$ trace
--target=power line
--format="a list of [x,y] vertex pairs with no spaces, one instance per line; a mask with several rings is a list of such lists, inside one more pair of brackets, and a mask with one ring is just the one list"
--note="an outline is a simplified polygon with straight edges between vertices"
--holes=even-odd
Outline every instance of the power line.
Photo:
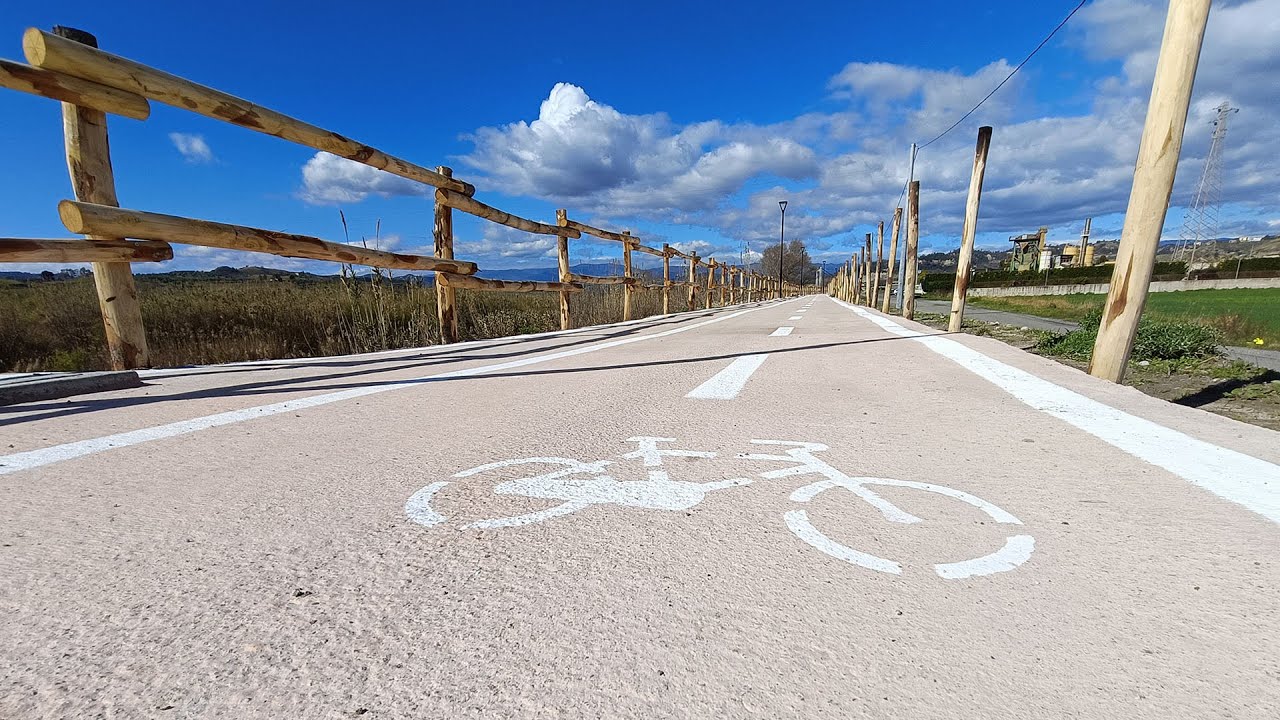
[[997,92],[1041,49],[1056,35],[1076,13],[1080,9],[1086,4],[1087,0],[1081,0],[1075,7],[1002,81],[970,110],[944,131],[927,142],[919,145],[919,149],[923,149],[940,139],[954,129],[975,112],[989,99]]

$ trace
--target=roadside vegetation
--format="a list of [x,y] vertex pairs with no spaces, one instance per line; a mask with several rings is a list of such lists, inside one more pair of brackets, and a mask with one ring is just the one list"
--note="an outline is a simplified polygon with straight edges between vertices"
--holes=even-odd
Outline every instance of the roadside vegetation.
[[[1220,334],[1222,344],[1270,347],[1280,345],[1280,288],[1251,289],[1213,289],[1177,292],[1153,293],[1148,296],[1144,318],[1154,321],[1192,323],[1210,327]],[[1105,295],[1085,294],[1067,295],[986,297],[970,297],[968,303],[986,308],[1082,322],[1092,313],[1099,312],[1105,300]]]
[[[1138,331],[1130,364],[1124,382],[1148,394],[1171,402],[1199,408],[1259,426],[1280,430],[1280,373],[1228,358],[1220,354],[1221,333],[1216,328],[1200,323],[1144,316]],[[1067,333],[1056,333],[965,318],[962,329],[965,333],[996,338],[1021,349],[1036,353],[1083,370],[1091,355],[1101,313],[1100,306],[1090,305],[1080,314],[1066,315],[1064,319],[1080,320],[1080,329]],[[946,329],[947,316],[917,313],[917,320],[937,329]],[[1052,301],[1083,296],[1052,296]],[[999,308],[1030,313],[1028,309]],[[1004,300],[1029,298],[982,298]],[[1174,295],[1191,293],[1164,293]]]
[[[154,365],[175,366],[265,359],[334,355],[437,344],[440,340],[434,287],[420,282],[416,276],[345,275],[340,278],[231,281],[154,279],[142,274],[137,280]],[[105,340],[92,277],[50,282],[0,282],[0,372],[107,370]],[[560,329],[557,293],[459,292],[458,297],[459,333],[464,341]],[[575,325],[615,322],[622,317],[622,290],[620,286],[592,287],[573,296]],[[661,290],[640,290],[633,297],[633,315],[638,318],[662,312]],[[672,312],[685,311],[684,288],[672,291]]]

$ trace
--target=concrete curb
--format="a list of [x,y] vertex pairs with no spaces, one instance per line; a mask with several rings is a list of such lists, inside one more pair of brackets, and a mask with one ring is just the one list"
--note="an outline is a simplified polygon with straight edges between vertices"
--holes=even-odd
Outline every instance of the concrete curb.
[[140,387],[143,383],[136,371],[112,371],[108,372],[67,373],[40,373],[0,375],[0,405],[7,405],[63,398],[84,394]]

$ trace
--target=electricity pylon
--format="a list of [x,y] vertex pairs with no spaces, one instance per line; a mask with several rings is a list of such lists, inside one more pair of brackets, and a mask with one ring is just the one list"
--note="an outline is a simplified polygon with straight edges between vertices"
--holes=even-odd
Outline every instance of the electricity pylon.
[[1182,239],[1178,255],[1183,258],[1190,252],[1187,261],[1187,272],[1189,276],[1200,244],[1216,240],[1219,227],[1219,209],[1222,191],[1222,156],[1229,115],[1238,112],[1238,108],[1233,108],[1225,101],[1216,108],[1217,114],[1213,124],[1211,143],[1195,193],[1192,205],[1188,210],[1183,224]]

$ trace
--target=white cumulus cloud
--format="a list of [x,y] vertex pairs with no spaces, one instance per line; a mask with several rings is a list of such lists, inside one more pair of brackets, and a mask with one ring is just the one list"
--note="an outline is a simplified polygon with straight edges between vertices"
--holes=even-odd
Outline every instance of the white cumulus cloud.
[[174,132],[170,132],[169,137],[174,146],[186,161],[194,163],[208,163],[214,160],[213,152],[202,135]]
[[385,197],[399,195],[426,195],[432,192],[432,188],[381,170],[325,152],[318,152],[302,167],[303,186],[298,195],[308,203],[318,205],[331,205],[359,202],[372,195]]

